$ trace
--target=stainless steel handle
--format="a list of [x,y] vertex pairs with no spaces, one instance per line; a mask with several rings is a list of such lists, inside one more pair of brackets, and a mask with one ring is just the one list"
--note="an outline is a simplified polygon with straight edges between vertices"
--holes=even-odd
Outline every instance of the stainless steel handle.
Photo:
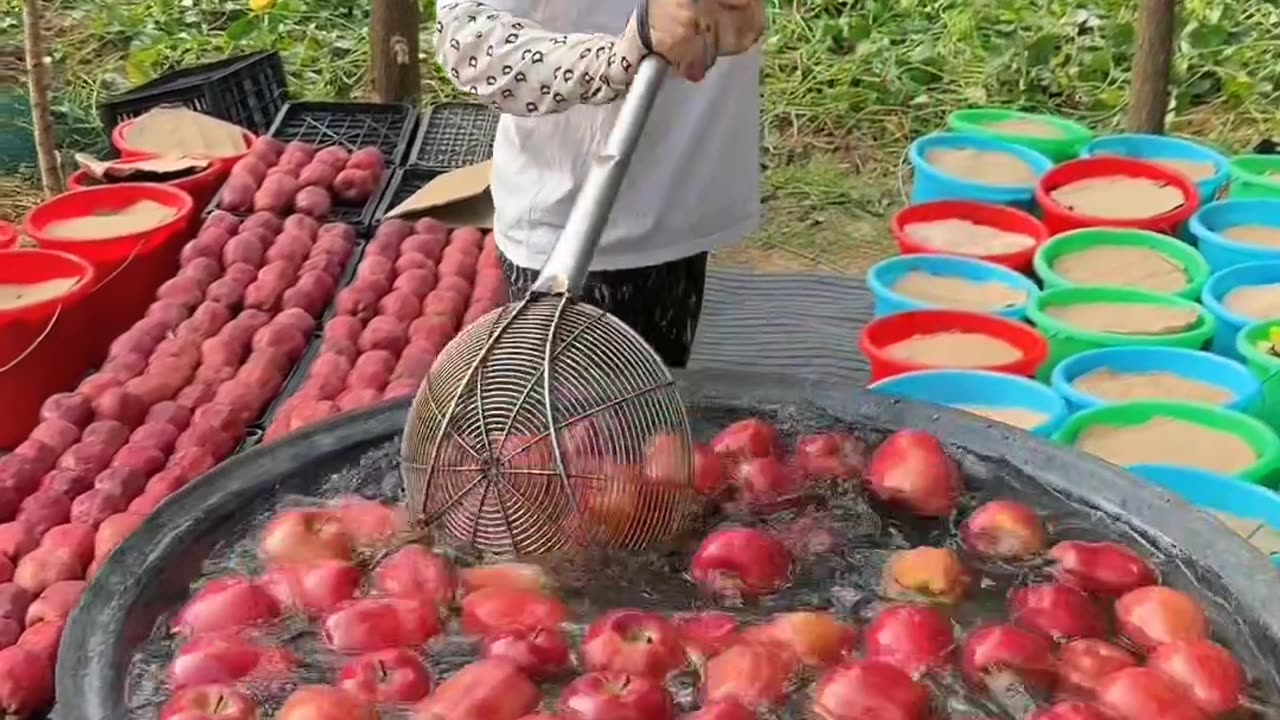
[[590,264],[605,228],[638,143],[669,69],[668,61],[652,53],[641,61],[602,153],[594,159],[581,191],[575,201],[560,237],[551,252],[540,274],[531,287],[534,292],[551,293],[577,293],[582,289]]

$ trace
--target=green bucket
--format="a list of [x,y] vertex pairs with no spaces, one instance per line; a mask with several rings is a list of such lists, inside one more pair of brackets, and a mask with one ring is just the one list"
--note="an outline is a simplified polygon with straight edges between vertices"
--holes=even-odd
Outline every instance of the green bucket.
[[[951,131],[983,135],[1026,147],[1044,155],[1057,163],[1077,158],[1084,147],[1094,139],[1094,133],[1083,125],[1054,115],[1029,113],[999,108],[963,109],[949,115],[947,126]],[[994,129],[989,126],[1011,120],[1025,120],[1043,123],[1058,130],[1061,137],[1051,138],[1041,138]]]
[[1257,343],[1261,341],[1269,341],[1271,328],[1280,328],[1280,320],[1267,320],[1245,326],[1236,337],[1236,347],[1245,364],[1260,382],[1262,391],[1261,401],[1256,414],[1273,428],[1280,430],[1280,357],[1273,356],[1258,348]]
[[1034,272],[1041,280],[1045,289],[1074,286],[1079,285],[1053,271],[1053,264],[1064,256],[1099,246],[1122,246],[1147,248],[1162,255],[1185,270],[1189,283],[1183,289],[1169,294],[1190,300],[1197,300],[1212,273],[1208,264],[1197,250],[1189,244],[1162,234],[1139,229],[1109,228],[1087,228],[1067,232],[1056,236],[1038,248],[1033,261]]
[[[1041,293],[1028,305],[1027,316],[1031,323],[1037,327],[1047,340],[1049,347],[1048,359],[1040,368],[1038,378],[1047,382],[1053,370],[1060,362],[1079,353],[1106,347],[1139,346],[1157,346],[1202,349],[1214,334],[1215,319],[1199,304],[1182,298],[1130,288],[1101,286],[1073,286],[1050,289]],[[1094,302],[1146,304],[1195,310],[1200,318],[1192,327],[1181,332],[1161,335],[1108,333],[1091,331],[1074,327],[1046,314],[1045,310],[1050,307]]]
[[[1231,179],[1227,196],[1231,199],[1280,199],[1280,155],[1240,155],[1229,159]],[[1275,175],[1268,176],[1269,172]]]
[[1197,403],[1158,401],[1144,401],[1102,406],[1080,412],[1070,418],[1053,438],[1061,444],[1073,446],[1082,432],[1089,427],[1101,425],[1127,427],[1146,422],[1157,417],[1168,417],[1201,425],[1237,436],[1253,449],[1258,457],[1257,461],[1235,476],[1248,482],[1274,488],[1280,477],[1280,439],[1272,429],[1257,419],[1233,410]]

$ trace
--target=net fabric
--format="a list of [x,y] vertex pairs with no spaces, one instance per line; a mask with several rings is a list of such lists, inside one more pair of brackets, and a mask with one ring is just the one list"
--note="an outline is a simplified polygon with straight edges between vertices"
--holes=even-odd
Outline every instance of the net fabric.
[[540,554],[579,547],[639,549],[678,535],[697,515],[688,419],[669,370],[637,333],[609,313],[561,295],[535,297],[496,310],[475,322],[444,349],[413,402],[402,445],[402,469],[408,506],[422,524],[437,526],[455,539],[500,556]]

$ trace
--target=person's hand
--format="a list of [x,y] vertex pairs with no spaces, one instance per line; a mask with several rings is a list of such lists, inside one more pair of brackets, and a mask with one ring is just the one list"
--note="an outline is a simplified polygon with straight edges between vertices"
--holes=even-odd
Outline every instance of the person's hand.
[[746,51],[756,43],[764,31],[765,15],[763,0],[639,0],[634,20],[641,41],[646,51],[659,54],[667,60],[678,74],[693,82],[701,81],[719,56],[735,55]]
[[763,0],[702,0],[704,6],[709,6],[714,20],[714,27],[716,35],[715,45],[718,56],[730,56],[743,53],[755,46],[763,35],[766,27],[766,14]]

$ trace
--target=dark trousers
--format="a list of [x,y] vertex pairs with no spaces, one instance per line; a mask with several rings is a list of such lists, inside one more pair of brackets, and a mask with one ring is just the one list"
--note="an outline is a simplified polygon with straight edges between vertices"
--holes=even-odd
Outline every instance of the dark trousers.
[[[687,364],[701,313],[707,265],[707,253],[701,253],[659,265],[589,273],[580,297],[583,301],[606,311],[620,319],[645,339],[670,368],[683,368]],[[502,255],[503,268],[511,286],[512,300],[524,298],[540,271],[518,266]]]

